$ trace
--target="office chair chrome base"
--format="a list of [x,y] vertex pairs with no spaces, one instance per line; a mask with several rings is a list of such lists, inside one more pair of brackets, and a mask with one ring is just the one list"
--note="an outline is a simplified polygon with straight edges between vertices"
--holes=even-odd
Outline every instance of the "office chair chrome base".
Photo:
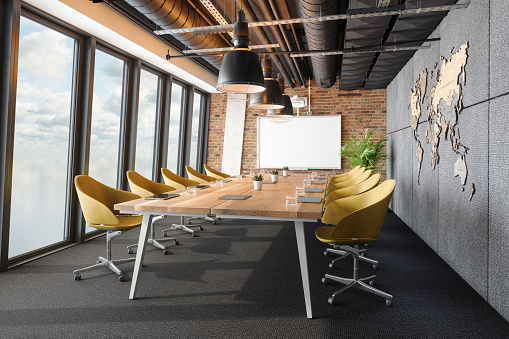
[[193,237],[197,237],[196,236],[195,230],[193,230],[189,227],[198,227],[202,232],[203,228],[200,224],[184,224],[184,217],[181,217],[181,223],[179,224],[173,224],[170,228],[162,230],[163,236],[166,237],[168,231],[178,230],[182,230],[192,234]]
[[212,222],[213,226],[214,225],[218,224],[215,222],[220,219],[216,218],[215,217],[213,214],[210,214],[204,217],[192,217],[187,219],[187,222],[189,225],[191,220],[195,220],[202,219],[207,221]]
[[[164,218],[164,216],[158,216],[153,218],[150,231],[149,239],[147,239],[147,244],[153,246],[162,250],[164,255],[166,255],[170,253],[168,248],[160,243],[160,242],[167,241],[173,241],[176,246],[180,243],[176,240],[176,238],[155,239],[155,230],[153,224],[154,226],[155,221],[159,220]],[[137,247],[138,245],[139,244],[135,244],[127,246],[128,251],[129,255],[134,253],[133,248]]]
[[[340,260],[344,258],[348,257],[352,254],[346,251],[340,250],[333,248],[327,248],[325,253],[323,254],[327,257],[329,253],[333,253],[341,256],[333,260],[332,261],[329,265],[330,268],[334,268],[335,263]],[[367,249],[359,249],[359,260],[366,262],[372,265],[373,269],[377,270],[378,266],[378,261],[367,257],[365,256]]]
[[131,262],[135,260],[135,258],[120,259],[116,260],[111,260],[111,240],[115,237],[123,233],[123,231],[107,231],[107,254],[106,258],[102,257],[99,257],[95,265],[92,265],[81,269],[73,270],[74,280],[81,280],[81,273],[86,271],[93,270],[101,268],[106,267],[118,275],[119,281],[125,281],[125,276],[123,273],[116,265]]
[[347,285],[332,294],[328,301],[330,304],[334,304],[336,300],[335,297],[342,292],[352,287],[358,288],[362,290],[385,298],[387,306],[392,306],[393,300],[393,296],[387,293],[373,287],[375,283],[375,279],[376,275],[369,276],[364,278],[359,278],[359,262],[361,255],[357,245],[354,247],[347,245],[335,245],[336,249],[338,248],[342,250],[353,257],[354,261],[353,274],[353,278],[347,278],[326,274],[324,278],[322,278],[322,282],[326,284],[330,281],[338,282]]

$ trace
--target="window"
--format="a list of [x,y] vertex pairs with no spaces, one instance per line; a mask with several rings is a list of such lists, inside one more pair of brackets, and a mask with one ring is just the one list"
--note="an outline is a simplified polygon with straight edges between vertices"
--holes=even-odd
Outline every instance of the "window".
[[[125,82],[127,70],[127,62],[110,54],[97,49],[95,56],[93,97],[90,143],[89,175],[103,184],[113,187],[117,186],[118,165],[120,141],[120,126],[122,113],[124,110]],[[87,232],[96,230],[87,226]]]
[[135,165],[135,170],[142,175],[148,178],[152,178],[152,171],[154,160],[154,153],[156,125],[156,119],[159,108],[160,96],[160,85],[161,77],[143,69],[142,68],[140,76],[139,102],[138,113],[136,150]]
[[184,98],[185,90],[183,86],[173,83],[172,86],[171,99],[170,112],[169,133],[168,148],[167,163],[166,167],[175,173],[178,173],[178,162],[180,145],[179,140],[180,142],[181,123],[183,102]]
[[124,109],[125,78],[127,71],[127,62],[114,56],[100,50],[96,50],[95,60],[93,98],[91,129],[90,144],[89,171],[89,175],[100,182],[111,187],[116,187],[117,181],[117,170],[119,154],[120,128],[121,116]]
[[77,43],[75,39],[25,17],[20,18],[19,55],[13,162],[9,249],[9,258],[17,256],[67,239],[67,228],[65,219],[66,199],[67,175],[71,109],[74,75],[74,63]]
[[189,165],[198,171],[200,171],[199,165],[200,167],[199,154],[199,141],[200,127],[203,105],[203,96],[195,91],[193,99],[193,104],[192,119],[190,133],[191,133],[190,137],[190,148]]

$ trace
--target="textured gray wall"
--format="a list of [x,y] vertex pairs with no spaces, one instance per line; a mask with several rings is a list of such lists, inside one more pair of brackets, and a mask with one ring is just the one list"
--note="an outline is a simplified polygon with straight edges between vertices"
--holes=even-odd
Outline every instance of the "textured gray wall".
[[[509,34],[509,1],[491,0],[473,0],[467,9],[450,12],[431,36],[441,38],[440,42],[433,42],[431,48],[417,51],[412,58],[387,88],[387,131],[389,135],[388,152],[392,158],[387,161],[387,176],[398,181],[391,205],[394,212],[406,223],[483,297],[509,321],[509,223],[509,118],[509,84],[506,73],[509,62],[506,45]],[[462,143],[470,149],[466,157],[468,172],[467,183],[462,193],[459,177],[454,177],[453,165],[458,156],[451,150],[450,142],[441,136],[439,149],[440,161],[435,170],[430,170],[429,147],[424,140],[429,99],[429,85],[418,130],[418,137],[424,150],[420,181],[417,185],[417,163],[408,107],[408,94],[421,70],[427,68],[430,72],[441,56],[450,58],[453,46],[455,51],[465,42],[469,43],[466,71],[466,82],[463,88],[463,110],[459,117],[458,124]],[[477,189],[472,201],[468,201],[473,181]]]

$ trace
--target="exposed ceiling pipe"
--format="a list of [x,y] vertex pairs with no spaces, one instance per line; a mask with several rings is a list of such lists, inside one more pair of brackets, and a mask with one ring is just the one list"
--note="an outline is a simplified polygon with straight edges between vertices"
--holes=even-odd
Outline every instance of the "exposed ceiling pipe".
[[[291,60],[294,64],[297,71],[301,81],[298,83],[302,86],[306,87],[305,79],[301,71],[300,66],[297,59],[293,58],[291,58]],[[288,46],[287,50],[292,51],[293,51],[289,37],[286,30],[283,25],[279,25],[280,30],[283,35],[287,48]],[[269,3],[276,20],[280,20],[282,18],[274,2],[274,0],[269,0]]]
[[[281,16],[288,19],[294,17],[300,16],[300,13],[292,15],[289,9],[287,0],[276,0],[278,9],[281,11]],[[298,51],[302,51],[304,49],[301,45],[300,39],[295,29],[295,24],[289,24],[290,28],[291,28],[293,40],[294,40]],[[299,64],[300,66],[308,77],[312,77],[312,71],[310,67],[308,62],[305,62],[303,58],[298,58]],[[307,88],[306,82],[304,82],[304,87]]]
[[[269,26],[268,29],[271,33],[276,43],[280,44],[280,49],[283,51],[288,51],[287,43],[287,39],[284,38],[280,30],[275,26]],[[262,0],[258,1],[260,10],[264,20],[268,21],[277,20],[273,12],[269,6],[266,1]],[[300,76],[300,72],[296,68],[296,64],[295,66],[294,62],[286,55],[282,58],[284,58],[287,64],[294,76],[299,86],[303,86],[303,82]]]
[[[172,1],[160,0],[124,0],[133,7],[163,29],[186,28],[204,26],[208,25],[207,21],[185,0],[176,0]],[[200,35],[196,36],[190,33],[177,36],[177,39],[189,48],[198,49],[228,47],[230,46],[218,35]],[[202,57],[215,67],[219,69],[221,65],[222,58],[215,56]]]
[[[282,74],[288,84],[290,88],[294,88],[295,86],[291,78],[282,64],[277,55],[270,55],[273,62],[277,67]],[[248,2],[244,0],[236,0],[239,5],[245,11],[246,17],[249,22],[254,22],[258,21],[258,20],[252,8]],[[261,27],[254,27],[255,32],[260,41],[264,44],[272,44]],[[272,47],[268,50],[275,53],[275,51]]]
[[[317,50],[338,49],[339,22],[335,21],[330,21],[320,22],[314,22],[304,23],[304,28],[306,33],[306,37],[309,50]],[[330,88],[335,84],[338,67],[338,56],[311,56],[311,61],[317,85],[322,88]],[[314,17],[337,14],[339,10],[339,1],[331,0],[299,0],[299,6],[301,11],[302,17]]]

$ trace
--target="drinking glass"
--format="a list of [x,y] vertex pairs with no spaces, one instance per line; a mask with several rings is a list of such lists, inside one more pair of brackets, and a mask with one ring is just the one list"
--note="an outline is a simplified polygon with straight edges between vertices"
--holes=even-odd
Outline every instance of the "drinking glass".
[[286,205],[297,205],[297,201],[298,197],[294,195],[288,195],[290,196],[286,196]]
[[190,186],[186,188],[187,195],[188,194],[196,194],[197,187],[195,186]]
[[297,195],[301,195],[305,194],[305,188],[303,187],[297,186],[296,189],[296,193]]

